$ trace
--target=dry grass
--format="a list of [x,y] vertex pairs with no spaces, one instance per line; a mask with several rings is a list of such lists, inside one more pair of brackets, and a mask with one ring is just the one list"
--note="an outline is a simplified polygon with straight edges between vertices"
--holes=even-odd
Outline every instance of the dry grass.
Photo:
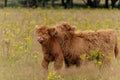
[[[65,21],[70,23],[76,26],[80,30],[87,30],[91,29],[94,30],[103,29],[107,29],[111,28],[116,30],[118,33],[118,42],[120,43],[120,15],[120,11],[116,9],[112,10],[98,9],[78,9],[80,10],[74,9],[65,10],[61,9],[39,9],[41,8],[35,9],[14,8],[3,8],[5,9],[0,9],[0,64],[0,80],[46,80],[47,78],[47,73],[43,70],[41,66],[42,54],[40,47],[40,46],[36,40],[34,32],[34,28],[36,24],[38,25],[42,25],[44,24],[53,26],[54,25],[62,21]],[[85,64],[87,65],[82,65],[80,69],[71,68],[70,70],[66,70],[63,68],[59,73],[64,79],[65,80],[118,80],[120,77],[119,70],[120,72],[120,57],[118,57],[118,61],[117,62],[113,60],[113,61],[110,67],[105,68],[101,70],[98,67],[91,63]],[[49,67],[51,72],[52,69],[53,71],[53,66],[51,63]]]
[[92,63],[91,63],[84,65],[81,66],[80,69],[72,68],[68,70],[62,71],[61,72],[62,77],[63,76],[65,80],[118,80],[120,77],[119,70],[120,66],[118,62],[114,61],[113,62],[111,65],[112,66],[107,67],[109,66],[102,68],[100,68]]

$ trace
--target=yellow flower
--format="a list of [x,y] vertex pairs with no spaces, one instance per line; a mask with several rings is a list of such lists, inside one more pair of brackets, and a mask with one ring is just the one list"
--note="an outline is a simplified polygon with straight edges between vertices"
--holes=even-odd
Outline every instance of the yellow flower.
[[57,75],[55,71],[50,71],[52,72],[49,72],[47,79],[48,80],[65,80],[59,75]]
[[100,55],[104,57],[105,56],[103,52],[102,54]]
[[23,46],[21,46],[18,48],[22,50],[23,48]]
[[107,56],[107,59],[110,60],[112,59],[112,56]]
[[39,57],[36,55],[34,55],[35,60],[37,58]]
[[0,52],[1,55],[3,53],[1,52]]
[[102,66],[102,62],[100,61],[98,61],[98,65],[101,66]]
[[12,57],[15,57],[17,55],[13,54],[12,53]]

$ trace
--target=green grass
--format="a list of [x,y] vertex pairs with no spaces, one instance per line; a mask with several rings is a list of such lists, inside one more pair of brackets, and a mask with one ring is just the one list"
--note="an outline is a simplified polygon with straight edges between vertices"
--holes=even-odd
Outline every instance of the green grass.
[[[43,69],[41,66],[42,55],[41,48],[38,42],[37,42],[34,30],[35,30],[35,25],[48,25],[53,26],[62,21],[64,21],[76,26],[77,29],[81,31],[86,30],[87,30],[110,29],[112,29],[111,28],[116,30],[118,34],[118,43],[120,43],[120,30],[120,11],[117,9],[111,9],[107,10],[103,9],[70,9],[66,10],[62,9],[43,9],[39,8],[35,9],[15,8],[2,8],[4,9],[0,9],[0,80],[46,80],[47,78],[47,74]],[[80,69],[71,68],[70,70],[64,70],[64,66],[63,68],[59,73],[64,79],[65,80],[118,80],[120,77],[119,70],[120,72],[120,65],[119,67],[120,61],[120,57],[118,57],[118,61],[117,62],[113,60],[113,63],[112,63],[110,68],[104,68],[104,70],[100,70],[98,67],[91,63],[86,64],[82,65]],[[53,70],[53,64],[51,64],[49,68],[50,69],[49,71]]]

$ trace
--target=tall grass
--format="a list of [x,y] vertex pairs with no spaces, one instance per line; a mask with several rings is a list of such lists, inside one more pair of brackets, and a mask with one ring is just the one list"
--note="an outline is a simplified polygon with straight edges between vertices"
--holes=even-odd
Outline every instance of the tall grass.
[[[116,9],[111,10],[99,9],[71,9],[67,10],[59,9],[43,9],[39,8],[35,9],[15,8],[2,8],[4,9],[0,9],[0,80],[46,80],[48,75],[43,69],[41,66],[42,54],[40,46],[36,39],[35,32],[34,34],[34,29],[35,25],[50,25],[51,27],[58,23],[62,21],[68,22],[71,24],[76,26],[80,31],[85,30],[89,30],[107,29],[111,28],[116,30],[118,33],[118,42],[120,42],[119,35],[120,37],[120,30],[119,32],[120,26],[120,11]],[[120,77],[119,73],[120,69],[119,63],[120,65],[119,56],[117,62],[113,60],[113,63],[112,63],[110,68],[104,68],[104,70],[99,70],[99,68],[94,65],[95,64],[90,63],[83,65],[82,64],[80,69],[72,68],[68,70],[63,69],[59,72],[58,72],[64,80],[118,80]],[[52,63],[49,67],[50,71],[54,69]]]

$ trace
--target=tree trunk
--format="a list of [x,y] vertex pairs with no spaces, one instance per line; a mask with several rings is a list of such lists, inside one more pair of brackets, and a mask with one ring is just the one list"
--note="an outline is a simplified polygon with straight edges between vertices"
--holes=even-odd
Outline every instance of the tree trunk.
[[67,0],[66,2],[67,8],[72,8],[73,6],[73,0]]
[[35,6],[35,8],[37,8],[39,3],[39,1],[37,0],[32,0],[31,3],[31,7]]
[[87,0],[87,5],[91,7],[95,7],[94,8],[98,7],[98,6],[100,2],[100,0]]
[[30,7],[30,2],[31,1],[27,0],[27,7]]
[[98,7],[100,0],[94,0],[94,6],[95,8]]
[[55,7],[55,0],[52,0],[52,7]]
[[66,2],[68,1],[64,0],[61,0],[62,7],[63,5],[65,9],[66,7],[67,9],[67,5]]
[[5,0],[5,7],[7,7],[7,1],[9,0]]
[[111,5],[113,9],[115,6],[115,2],[116,4],[117,0],[111,0]]
[[108,4],[108,0],[105,0],[105,8],[109,8]]
[[65,1],[64,0],[61,0],[61,3],[64,7]]
[[46,5],[46,1],[48,0],[42,0],[41,4],[42,2],[42,7],[45,7]]
[[87,0],[87,5],[90,6],[91,6],[92,2],[91,0]]
[[39,4],[39,2],[40,1],[36,0],[35,7],[37,8]]

